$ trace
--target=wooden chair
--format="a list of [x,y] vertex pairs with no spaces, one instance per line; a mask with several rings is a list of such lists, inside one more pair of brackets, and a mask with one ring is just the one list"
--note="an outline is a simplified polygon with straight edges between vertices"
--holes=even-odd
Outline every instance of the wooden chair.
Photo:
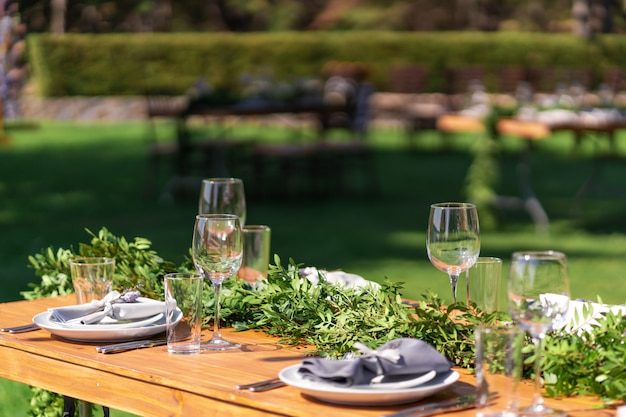
[[[408,64],[406,65],[397,65],[390,67],[388,75],[388,90],[394,93],[414,95],[400,111],[402,115],[409,142],[412,146],[418,133],[427,130],[436,130],[437,118],[448,111],[446,100],[435,100],[435,95],[428,95],[429,99],[424,99],[426,96],[426,88],[428,73],[427,68],[420,64]],[[444,95],[436,95],[438,99]]]
[[310,197],[318,197],[318,181],[320,177],[321,164],[317,162],[318,154],[317,144],[312,143],[289,143],[285,144],[260,144],[252,147],[252,161],[253,173],[252,180],[254,185],[249,192],[256,198],[267,197],[285,199],[294,199],[305,196]]
[[592,70],[588,68],[569,68],[566,72],[567,81],[569,85],[575,84],[579,84],[587,91],[591,90],[595,88],[595,84],[594,75]]
[[427,68],[420,64],[409,64],[407,65],[398,65],[390,67],[388,74],[388,91],[393,93],[414,94],[419,94],[425,92],[425,87],[427,80]]
[[513,94],[516,92],[519,85],[526,80],[527,76],[525,68],[521,66],[503,66],[496,69],[497,85],[496,87],[498,92],[508,94]]
[[481,66],[473,66],[458,67],[451,67],[446,70],[447,90],[449,101],[449,108],[456,111],[460,109],[464,106],[465,96],[469,92],[471,85],[477,82],[483,83],[486,73],[485,69]]
[[455,67],[451,67],[446,70],[447,88],[449,94],[465,94],[473,81],[483,81],[485,77],[486,73],[485,69],[481,66],[471,66]]
[[620,68],[615,67],[611,67],[606,69],[603,74],[603,81],[614,93],[618,92],[623,91],[626,85],[626,71]]
[[[339,67],[339,71],[328,79],[325,90],[325,100],[336,91],[330,83],[338,77],[350,88],[343,88],[346,93],[342,99],[346,106],[343,117],[333,119],[333,111],[328,114],[323,113],[320,122],[320,137],[315,149],[316,162],[320,168],[314,173],[317,179],[317,190],[323,194],[343,195],[344,193],[354,191],[354,177],[358,175],[363,181],[362,189],[367,192],[378,190],[377,172],[370,149],[366,142],[371,114],[370,100],[374,90],[373,85],[367,81],[368,68],[358,64]],[[337,136],[334,131],[339,131]]]
[[544,93],[555,93],[558,84],[563,81],[559,77],[559,75],[555,68],[549,67],[530,67],[527,71],[527,79],[531,86],[533,91]]

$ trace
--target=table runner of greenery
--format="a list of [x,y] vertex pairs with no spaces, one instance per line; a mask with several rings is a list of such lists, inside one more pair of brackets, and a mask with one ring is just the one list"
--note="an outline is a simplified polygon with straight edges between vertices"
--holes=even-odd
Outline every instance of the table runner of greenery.
[[[381,287],[347,288],[321,281],[315,286],[298,274],[300,266],[291,258],[285,266],[276,254],[267,279],[254,286],[242,280],[227,280],[224,285],[221,314],[225,324],[240,330],[256,329],[281,338],[281,343],[312,346],[311,354],[337,357],[353,349],[354,342],[358,341],[375,348],[390,340],[401,337],[415,337],[431,344],[459,366],[472,369],[474,361],[474,328],[479,324],[511,319],[505,312],[483,313],[463,303],[445,306],[437,295],[427,292],[420,303],[407,303],[401,296],[402,283],[392,283],[387,277]],[[576,324],[588,322],[590,309],[586,308],[565,331],[551,334],[546,338],[542,365],[547,394],[552,396],[597,395],[608,405],[626,400],[626,318],[609,312],[598,320],[598,325],[582,330]],[[151,247],[151,241],[137,236],[131,242],[103,228],[96,234],[86,230],[91,237],[90,243],[80,243],[77,249],[48,248],[28,258],[41,282],[31,284],[31,290],[21,293],[27,300],[73,293],[68,261],[74,256],[108,256],[116,259],[115,288],[120,289],[137,288],[147,297],[163,299],[163,274],[174,271],[194,270],[190,256],[179,266],[161,258]],[[60,415],[62,398],[33,387],[34,396],[31,402],[33,415]],[[205,316],[207,321],[212,317],[213,305],[212,291],[204,291]],[[533,348],[528,344],[524,377],[532,378]],[[60,414],[49,414],[56,408]]]

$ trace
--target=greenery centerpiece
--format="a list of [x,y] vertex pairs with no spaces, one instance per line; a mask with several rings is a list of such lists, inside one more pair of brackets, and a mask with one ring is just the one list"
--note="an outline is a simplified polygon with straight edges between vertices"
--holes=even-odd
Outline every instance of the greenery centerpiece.
[[[374,348],[399,337],[418,338],[430,344],[460,367],[472,369],[475,360],[474,330],[477,325],[511,319],[506,313],[498,312],[488,314],[478,311],[474,306],[461,303],[445,306],[437,295],[429,292],[418,302],[408,302],[402,298],[402,283],[394,283],[386,277],[382,285],[363,288],[347,288],[321,280],[315,285],[300,275],[300,265],[290,259],[287,265],[282,265],[280,257],[276,256],[266,279],[254,285],[242,280],[227,280],[224,284],[221,312],[225,324],[239,330],[257,329],[280,338],[280,343],[310,346],[310,354],[337,357],[352,350],[356,341]],[[595,395],[608,404],[626,400],[626,344],[623,340],[626,333],[626,317],[609,312],[595,318],[591,326],[592,307],[587,305],[569,326],[557,333],[550,334],[546,339],[542,360],[547,394],[552,396]],[[116,259],[115,289],[137,288],[145,297],[163,299],[163,276],[168,272],[194,270],[190,256],[178,266],[161,258],[151,247],[151,241],[138,237],[130,241],[103,228],[97,234],[87,231],[91,237],[90,243],[80,243],[76,250],[47,248],[28,258],[40,281],[21,294],[29,299],[73,293],[68,261],[74,256],[108,256]],[[61,416],[64,400],[59,396],[34,387],[30,413],[34,416]],[[204,291],[205,320],[210,320],[214,306],[211,291]],[[533,348],[528,345],[526,365],[533,363]],[[530,378],[533,366],[526,366],[524,376]]]

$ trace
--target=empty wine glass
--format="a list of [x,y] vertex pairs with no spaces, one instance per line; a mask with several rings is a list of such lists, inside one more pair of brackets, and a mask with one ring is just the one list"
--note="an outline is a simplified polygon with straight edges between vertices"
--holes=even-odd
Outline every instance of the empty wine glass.
[[569,280],[566,257],[563,253],[554,251],[538,251],[534,252],[513,252],[508,281],[508,302],[510,314],[515,321],[531,335],[535,348],[535,389],[531,406],[520,411],[521,416],[566,416],[566,412],[549,408],[544,405],[540,390],[541,386],[541,356],[543,341],[546,333],[566,320],[569,307]]
[[449,275],[455,304],[457,301],[457,284],[459,275],[474,264],[480,253],[480,236],[478,216],[476,206],[470,203],[461,203],[450,202],[431,204],[427,237],[427,248],[429,259],[434,266]]
[[246,218],[246,201],[243,180],[236,178],[209,178],[203,180],[200,192],[199,205],[198,214],[233,214],[238,216],[240,221],[241,227],[245,226]]
[[220,292],[223,281],[236,274],[241,265],[242,259],[242,234],[239,219],[236,215],[228,214],[202,214],[196,216],[192,247],[192,255],[195,267],[203,276],[211,281],[215,294],[215,311],[213,335],[210,341],[202,344],[202,349],[219,350],[238,348],[239,345],[222,339],[220,331],[219,320]]

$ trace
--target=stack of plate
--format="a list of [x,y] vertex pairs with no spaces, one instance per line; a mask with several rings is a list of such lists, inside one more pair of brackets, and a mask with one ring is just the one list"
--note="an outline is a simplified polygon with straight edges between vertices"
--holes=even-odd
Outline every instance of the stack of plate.
[[[166,320],[165,313],[160,313],[153,316],[136,320],[116,320],[108,317],[96,324],[91,324],[63,323],[55,320],[49,310],[38,314],[33,318],[33,322],[43,329],[56,336],[75,341],[88,342],[114,342],[134,340],[143,338],[165,332],[166,328]],[[182,313],[178,310],[174,316],[174,321],[179,321],[182,317]],[[137,302],[148,302],[153,300],[139,298]]]

